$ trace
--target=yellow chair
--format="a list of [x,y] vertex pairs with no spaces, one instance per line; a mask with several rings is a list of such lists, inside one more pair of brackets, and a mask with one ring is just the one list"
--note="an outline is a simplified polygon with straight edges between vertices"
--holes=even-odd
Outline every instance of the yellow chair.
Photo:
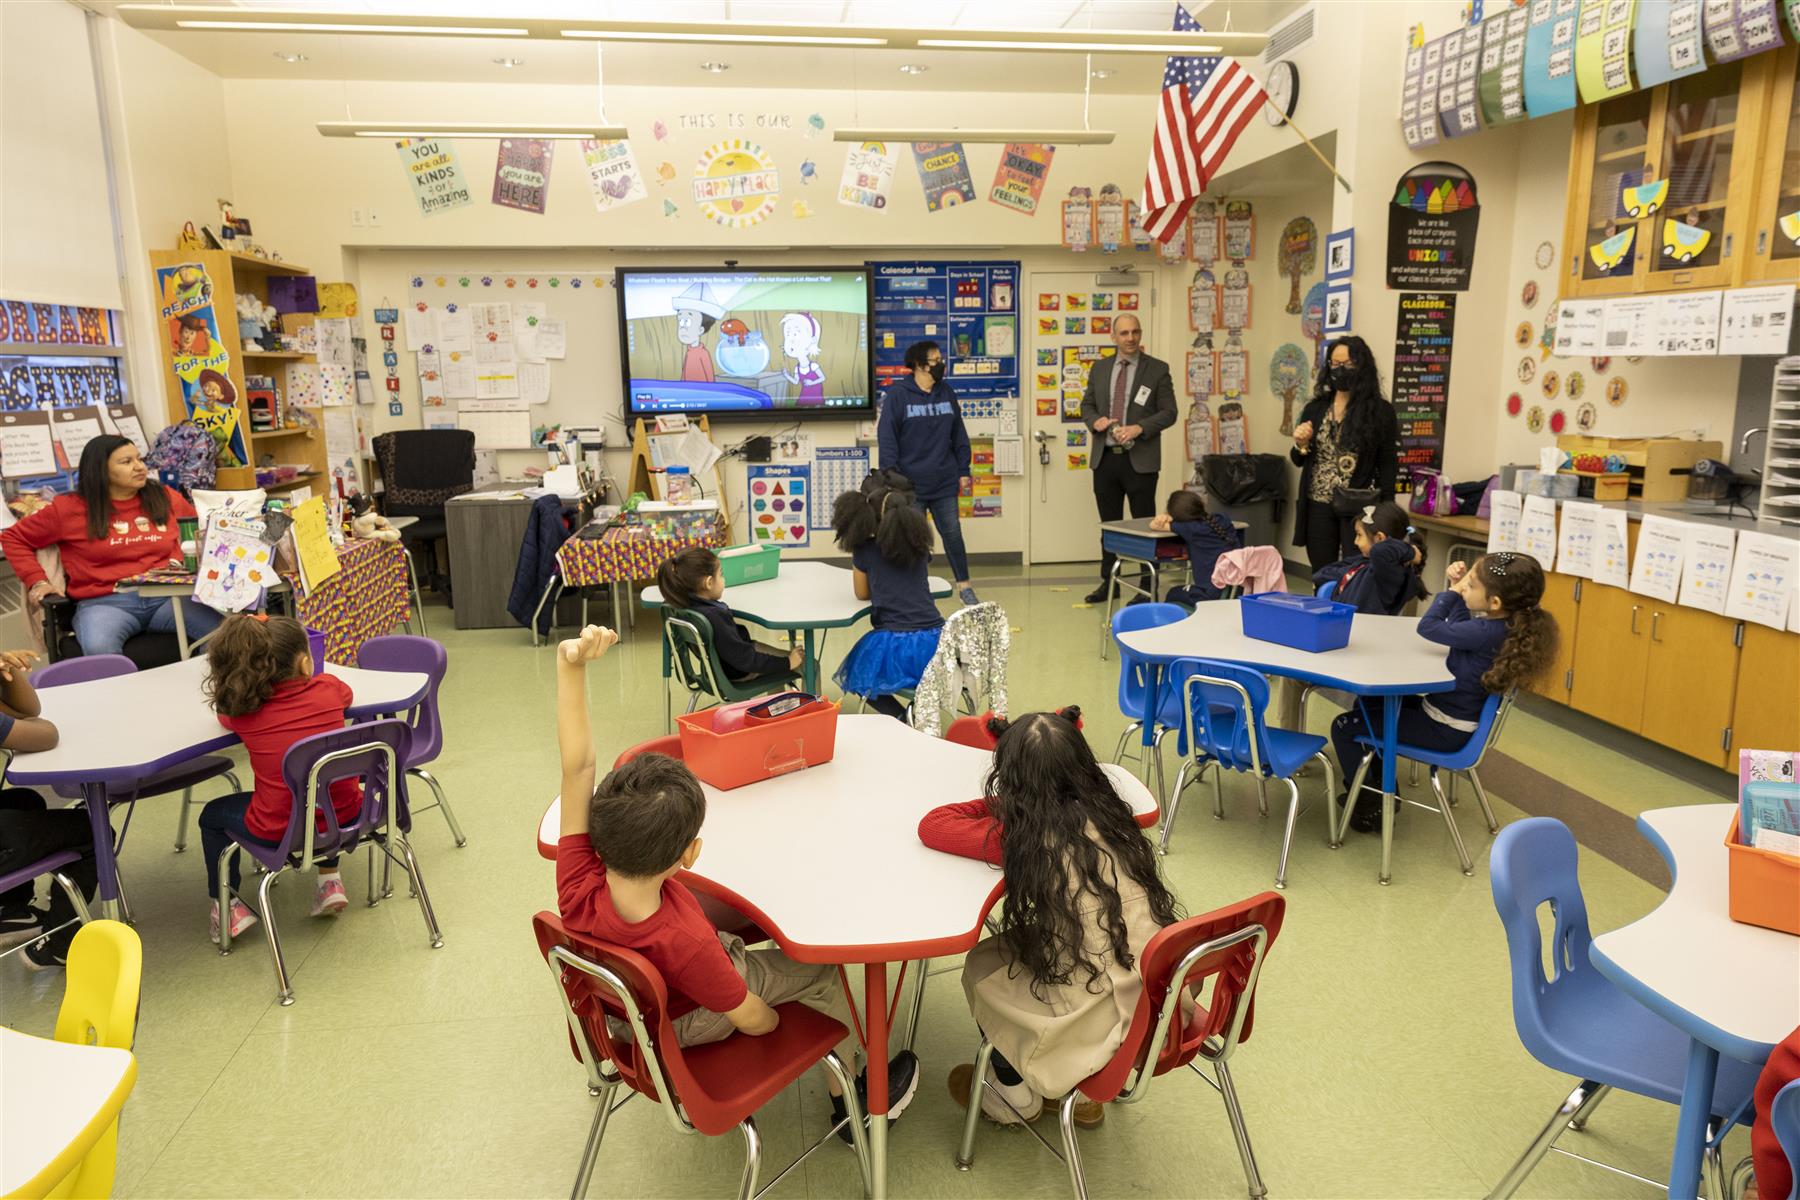
[[[142,981],[142,946],[134,929],[117,921],[97,920],[84,925],[73,938],[67,958],[65,994],[53,1035],[58,1042],[102,1046],[131,1051],[134,1044]],[[111,1193],[116,1168],[118,1123],[116,1119],[80,1160],[71,1163],[68,1174],[47,1194],[51,1197],[108,1197]]]

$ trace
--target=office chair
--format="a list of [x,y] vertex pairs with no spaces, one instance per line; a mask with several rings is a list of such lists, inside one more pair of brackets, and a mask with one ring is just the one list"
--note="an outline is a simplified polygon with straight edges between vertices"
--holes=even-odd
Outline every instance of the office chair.
[[[438,540],[448,540],[444,505],[451,497],[474,490],[475,436],[470,430],[396,430],[374,438],[373,445],[383,486],[382,509],[385,516],[413,516],[419,519],[401,530],[403,543],[421,565],[421,573],[435,590],[450,598],[452,582],[447,543],[445,549],[446,571],[438,571],[435,547]],[[422,560],[416,556],[420,549],[428,551]]]

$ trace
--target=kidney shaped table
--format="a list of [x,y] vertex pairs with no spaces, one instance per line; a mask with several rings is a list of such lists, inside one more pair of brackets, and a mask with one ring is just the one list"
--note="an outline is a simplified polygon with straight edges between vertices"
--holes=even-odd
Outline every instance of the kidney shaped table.
[[[905,970],[888,993],[888,966],[966,952],[981,938],[984,918],[1005,887],[996,867],[928,849],[918,840],[917,825],[926,812],[939,805],[979,798],[992,753],[927,736],[885,715],[841,715],[832,762],[725,792],[706,784],[707,811],[701,834],[705,844],[695,868],[680,875],[685,882],[752,918],[795,961],[864,967],[862,1038],[868,1053],[868,1106],[874,1114],[886,1113],[888,1030]],[[1103,767],[1142,824],[1155,819],[1157,805],[1147,790],[1123,768],[1106,763]],[[870,1123],[875,1197],[885,1196],[887,1121]],[[560,802],[552,802],[539,825],[539,853],[553,860],[560,829]]]
[[1728,912],[1729,870],[1725,839],[1737,805],[1710,804],[1650,810],[1637,817],[1637,826],[1667,863],[1673,880],[1669,894],[1655,910],[1631,924],[1595,937],[1588,952],[1593,965],[1621,989],[1691,1038],[1667,1194],[1674,1200],[1692,1200],[1696,1197],[1720,1054],[1754,1065],[1765,1063],[1776,1044],[1800,1027],[1800,937],[1731,920]]
[[[1192,615],[1170,624],[1119,634],[1120,644],[1148,661],[1149,712],[1157,711],[1164,672],[1170,663],[1181,658],[1210,659],[1353,693],[1359,697],[1395,697],[1453,690],[1455,682],[1446,665],[1447,648],[1419,637],[1415,618],[1358,613],[1354,618],[1348,645],[1330,652],[1311,652],[1246,636],[1242,631],[1239,600],[1219,600],[1200,603]],[[1390,883],[1392,834],[1388,797],[1396,795],[1397,704],[1386,704],[1379,736],[1383,801],[1382,850],[1379,883]],[[1156,723],[1145,721],[1142,732],[1146,763],[1151,760]]]
[[[12,783],[43,786],[70,785],[82,787],[93,834],[98,876],[98,895],[108,915],[116,918],[118,895],[115,854],[106,790],[108,784],[124,785],[193,758],[238,743],[237,735],[225,729],[201,692],[209,664],[198,657],[150,670],[42,689],[39,693],[43,716],[57,726],[60,742],[51,750],[15,755],[6,777]],[[348,712],[353,719],[393,714],[412,708],[425,693],[429,681],[424,673],[375,671],[328,663],[326,671],[347,683],[355,696]]]

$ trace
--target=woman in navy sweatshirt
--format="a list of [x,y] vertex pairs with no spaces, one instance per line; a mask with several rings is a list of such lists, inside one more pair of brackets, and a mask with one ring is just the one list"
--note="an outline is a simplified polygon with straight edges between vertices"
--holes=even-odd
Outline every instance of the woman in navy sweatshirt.
[[878,423],[879,466],[905,475],[914,486],[919,507],[931,515],[953,571],[959,599],[968,606],[979,602],[969,580],[969,567],[959,521],[957,500],[961,486],[970,480],[971,447],[956,394],[943,380],[947,366],[938,342],[926,340],[910,345],[903,361],[912,374],[897,381],[884,392]]

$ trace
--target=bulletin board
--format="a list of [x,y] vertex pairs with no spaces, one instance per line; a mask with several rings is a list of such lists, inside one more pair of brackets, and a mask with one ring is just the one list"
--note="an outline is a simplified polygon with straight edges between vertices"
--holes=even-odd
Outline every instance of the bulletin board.
[[103,433],[123,433],[147,452],[143,431],[128,396],[121,361],[123,351],[119,314],[108,310],[0,299],[0,475],[25,491],[45,484],[61,492],[72,487],[74,468],[87,441]]
[[874,363],[877,387],[883,389],[910,373],[903,361],[908,345],[926,339],[937,341],[950,365],[947,379],[962,403],[966,420],[998,420],[1001,401],[1018,397],[1023,330],[1019,300],[1020,264],[1016,261],[872,262]]

